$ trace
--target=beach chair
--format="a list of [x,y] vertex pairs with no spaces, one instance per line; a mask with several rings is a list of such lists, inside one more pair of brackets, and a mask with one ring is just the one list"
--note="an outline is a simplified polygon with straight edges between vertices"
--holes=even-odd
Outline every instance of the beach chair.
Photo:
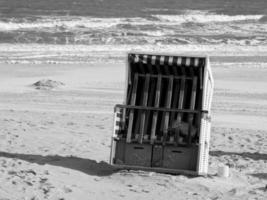
[[149,170],[159,172],[177,174],[183,173],[197,175],[206,175],[208,171],[209,139],[210,137],[210,111],[214,85],[208,56],[167,55],[148,53],[129,53],[127,57],[127,70],[124,102],[115,106],[114,111],[114,128],[111,147],[110,164],[123,169]]

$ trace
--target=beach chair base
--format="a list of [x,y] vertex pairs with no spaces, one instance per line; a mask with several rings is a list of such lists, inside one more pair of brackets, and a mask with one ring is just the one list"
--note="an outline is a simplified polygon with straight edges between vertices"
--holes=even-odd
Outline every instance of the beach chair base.
[[115,166],[129,169],[142,169],[155,171],[160,172],[164,172],[177,174],[185,172],[188,174],[199,174],[195,171],[197,170],[197,166],[198,146],[185,147],[167,146],[147,144],[129,143],[120,140],[113,143],[116,156],[113,159],[111,164]]

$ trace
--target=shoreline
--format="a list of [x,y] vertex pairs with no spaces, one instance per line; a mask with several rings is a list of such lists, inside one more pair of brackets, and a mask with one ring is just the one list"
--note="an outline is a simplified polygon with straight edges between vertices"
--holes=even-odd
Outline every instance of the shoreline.
[[209,55],[211,62],[218,63],[222,62],[226,63],[267,63],[267,46],[256,46],[224,45],[60,45],[26,44],[0,44],[0,63],[9,64],[25,63],[26,64],[83,64],[90,63],[88,64],[103,63],[125,63],[126,52],[152,52],[176,54],[203,55]]
[[[125,58],[127,54],[125,52],[125,55],[120,57],[113,58],[107,57],[109,58],[91,58],[90,61],[79,61],[75,60],[71,61],[70,60],[62,61],[62,57],[56,60],[50,60],[46,58],[43,58],[39,60],[35,60],[31,59],[23,60],[21,58],[17,58],[14,60],[1,60],[0,58],[0,65],[53,65],[57,66],[64,65],[82,66],[95,65],[103,65],[103,63],[110,65],[120,64],[120,65],[125,63]],[[218,67],[222,62],[223,64],[222,68],[223,67],[231,67],[231,65],[237,65],[235,66],[243,65],[248,66],[249,64],[251,68],[256,67],[254,68],[261,67],[267,67],[267,53],[266,51],[266,55],[254,56],[256,55],[236,56],[223,55],[217,56],[219,55],[213,56],[209,56],[211,65],[215,66],[213,67]],[[205,56],[204,54],[202,55],[199,54],[198,56]],[[183,55],[185,54],[181,54],[179,55]],[[194,56],[195,54],[191,55]]]

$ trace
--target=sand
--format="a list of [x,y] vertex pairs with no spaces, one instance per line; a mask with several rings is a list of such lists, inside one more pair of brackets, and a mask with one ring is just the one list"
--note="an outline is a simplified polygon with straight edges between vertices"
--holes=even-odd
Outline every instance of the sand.
[[[220,62],[212,65],[215,82],[215,89],[213,107],[209,175],[205,177],[190,177],[182,175],[176,176],[149,172],[135,171],[118,171],[108,164],[112,129],[113,105],[122,102],[124,89],[125,68],[123,64],[103,64],[50,65],[0,64],[0,192],[0,199],[62,199],[117,199],[226,199],[267,199],[267,89],[267,64],[226,63]],[[31,85],[43,79],[47,79],[63,83],[60,87],[54,87],[47,90],[37,90]],[[216,175],[219,164],[228,164],[230,168],[230,178],[223,178]]]

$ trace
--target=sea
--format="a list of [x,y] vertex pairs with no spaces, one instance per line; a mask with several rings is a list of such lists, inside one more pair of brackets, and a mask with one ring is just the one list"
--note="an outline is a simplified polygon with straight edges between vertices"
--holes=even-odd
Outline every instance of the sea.
[[210,53],[219,51],[225,54],[237,54],[244,49],[250,52],[263,49],[267,51],[267,0],[261,0],[142,0],[23,0],[0,0],[0,62],[5,63],[78,63],[110,61],[115,62],[122,62],[126,52],[133,51],[163,51],[179,53],[188,51]]

